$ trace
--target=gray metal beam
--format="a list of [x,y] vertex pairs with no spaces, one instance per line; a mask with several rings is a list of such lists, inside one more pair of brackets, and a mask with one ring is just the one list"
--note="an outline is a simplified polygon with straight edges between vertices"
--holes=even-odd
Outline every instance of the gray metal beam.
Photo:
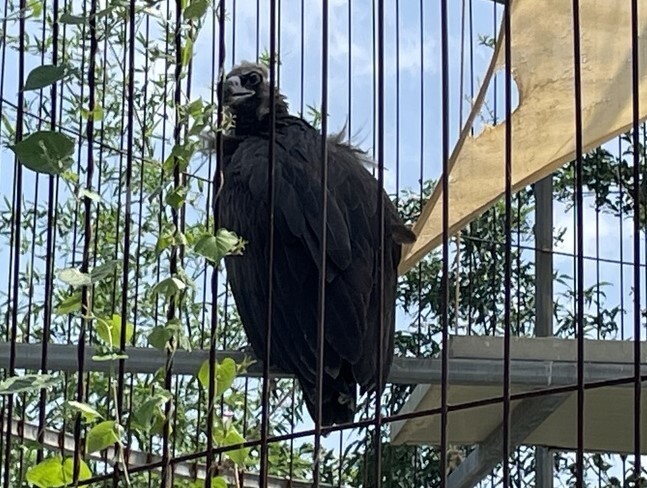
[[[553,176],[551,175],[534,184],[535,196],[535,250],[536,288],[535,292],[536,298],[536,309],[535,336],[540,337],[548,337],[553,336],[553,309],[554,305],[553,286]],[[537,488],[553,488],[553,455],[548,448],[537,447],[535,454],[535,484]]]
[[535,239],[536,299],[536,312],[535,335],[539,337],[548,337],[553,336],[553,219],[553,186],[552,175],[541,180],[534,185],[536,203],[535,208]]
[[[45,429],[43,434],[43,448],[64,453],[69,455],[73,454],[75,445],[73,435],[50,429]],[[206,475],[206,465],[199,463],[183,463],[173,463],[173,474],[179,478],[194,480],[204,480]],[[23,439],[34,442],[38,442],[38,426],[16,420],[11,422],[11,435]],[[227,481],[228,485],[244,488],[260,488],[259,475],[254,473],[245,473],[242,486],[235,481],[235,473],[230,470],[225,470],[220,473]],[[281,478],[269,475],[267,483],[262,486],[269,488],[310,488],[313,483],[306,481],[293,480],[286,478]],[[162,461],[161,457],[131,449],[128,453],[128,466],[132,468]],[[102,462],[106,458],[111,465],[115,457],[114,447],[109,447],[105,451],[89,453],[88,458]],[[1,426],[3,434],[8,427],[5,419]],[[323,487],[332,487],[332,485],[319,484]],[[160,467],[153,470],[159,471]]]
[[[573,360],[552,361],[537,359],[511,359],[511,384],[541,387],[572,385],[577,384],[577,362]],[[470,385],[501,385],[503,378],[503,360],[494,358],[484,359],[473,358],[450,358],[448,375],[451,384]],[[440,358],[411,358],[395,357],[389,377],[390,382],[398,384],[438,384],[441,380],[442,366]],[[128,347],[126,351],[125,369],[127,373],[152,374],[165,366],[166,354],[154,348]],[[634,376],[633,363],[610,362],[618,359],[611,355],[608,362],[585,362],[585,383]],[[73,373],[78,370],[77,349],[75,345],[49,344],[48,349],[48,370]],[[173,363],[173,374],[195,375],[200,366],[209,356],[208,349],[188,351],[176,351]],[[15,369],[39,370],[42,346],[38,344],[16,344]],[[85,370],[101,372],[116,371],[118,360],[96,360],[91,357],[97,353],[95,348],[86,346]],[[0,343],[0,368],[8,369],[10,353],[10,343]],[[232,351],[218,351],[217,358],[231,357],[238,361],[243,359],[245,353]],[[257,377],[261,375],[262,365],[258,362],[252,365],[247,375]],[[641,375],[647,375],[647,363],[642,363]],[[273,370],[273,377],[285,377],[289,376]]]
[[[448,488],[470,488],[474,486],[496,467],[503,458],[502,430],[500,425],[491,432],[483,443],[479,444],[461,464],[448,477]],[[519,445],[538,427],[568,398],[569,394],[558,394],[524,400],[511,412],[510,427],[510,447],[511,451]]]

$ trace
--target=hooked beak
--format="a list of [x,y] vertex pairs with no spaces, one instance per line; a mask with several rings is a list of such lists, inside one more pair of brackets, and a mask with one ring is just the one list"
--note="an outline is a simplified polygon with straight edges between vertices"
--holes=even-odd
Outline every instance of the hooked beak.
[[225,80],[224,97],[225,103],[229,105],[235,105],[249,98],[255,94],[255,92],[246,88],[242,85],[240,77],[236,76],[231,76]]

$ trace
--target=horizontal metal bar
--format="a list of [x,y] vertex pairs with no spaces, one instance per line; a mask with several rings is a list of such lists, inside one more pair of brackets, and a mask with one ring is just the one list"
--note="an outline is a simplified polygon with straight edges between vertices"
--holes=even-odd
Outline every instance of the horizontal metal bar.
[[[577,361],[560,361],[511,359],[511,384],[540,387],[572,385],[577,383]],[[474,358],[449,358],[449,382],[455,384],[472,385],[502,384],[504,362],[500,359]],[[433,358],[411,358],[395,357],[388,380],[393,384],[438,384],[441,379],[441,360]],[[130,373],[152,374],[165,366],[166,353],[153,348],[129,347],[126,350],[125,371]],[[633,364],[612,362],[614,358],[610,357],[610,362],[585,362],[585,382],[608,380],[621,377],[630,377],[634,375]],[[48,348],[48,370],[72,373],[78,371],[77,350],[76,345],[50,344]],[[178,351],[174,355],[173,374],[194,375],[209,356],[209,350]],[[15,369],[38,370],[40,366],[42,344],[16,344]],[[86,346],[85,371],[107,372],[116,371],[118,360],[98,360],[92,358],[97,352],[94,347]],[[0,343],[0,368],[7,369],[9,365],[10,343]],[[238,362],[244,359],[246,353],[235,351],[220,351],[216,354],[219,361],[228,356]],[[257,377],[262,374],[262,364],[256,361],[249,369],[246,376]],[[273,377],[290,377],[276,370],[272,370]],[[643,363],[641,375],[647,374],[647,363]]]
[[[43,436],[43,447],[71,455],[74,451],[74,437],[70,434],[61,432],[51,429],[44,429]],[[205,479],[206,473],[206,465],[199,463],[173,463],[173,468],[175,477],[193,480]],[[32,442],[38,442],[38,426],[17,420],[13,420],[11,424],[11,435]],[[221,470],[219,475],[226,479],[228,485],[244,488],[260,488],[259,475],[254,473],[245,473],[242,486],[235,481],[235,473],[231,470]],[[128,463],[129,468],[141,466],[161,461],[161,457],[135,450],[127,450]],[[311,482],[295,480],[273,476],[269,476],[267,481],[266,488],[311,488]],[[115,458],[115,452],[113,447],[109,447],[105,451],[89,453],[88,457],[93,460],[102,461],[107,460],[112,465]],[[6,419],[2,424],[2,433],[6,432]],[[320,484],[320,486],[332,488],[332,485]],[[160,467],[154,470],[159,471]]]

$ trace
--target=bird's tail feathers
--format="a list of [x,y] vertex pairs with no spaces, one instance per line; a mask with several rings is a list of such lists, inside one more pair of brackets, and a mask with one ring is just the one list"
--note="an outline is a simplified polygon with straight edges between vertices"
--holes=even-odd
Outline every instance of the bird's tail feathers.
[[[356,411],[356,389],[355,385],[349,385],[348,391],[342,393],[336,388],[328,383],[324,377],[322,396],[322,416],[321,425],[325,427],[328,426],[343,424],[352,422]],[[304,402],[309,413],[312,419],[316,422],[317,414],[317,397],[315,389],[312,385],[304,385],[300,380],[301,389],[304,396]]]

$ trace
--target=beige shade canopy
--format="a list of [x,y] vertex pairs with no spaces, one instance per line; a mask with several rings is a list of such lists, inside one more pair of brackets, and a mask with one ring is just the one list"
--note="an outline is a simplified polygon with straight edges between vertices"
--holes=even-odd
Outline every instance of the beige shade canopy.
[[[575,157],[575,101],[573,21],[572,2],[564,0],[511,0],[511,43],[512,73],[519,92],[519,103],[512,115],[512,189],[516,191],[547,176]],[[631,2],[627,0],[580,0],[580,6],[583,150],[587,151],[630,129],[633,123],[632,111],[633,95],[632,73]],[[504,30],[502,26],[493,57],[472,110],[449,161],[449,225],[451,235],[483,213],[504,194],[505,148],[505,122],[494,127],[489,126],[478,136],[472,137],[469,129],[480,110],[493,74],[505,67]],[[419,239],[404,250],[399,272],[404,274],[442,241],[442,190],[440,179],[414,228]],[[647,114],[647,5],[638,1],[639,83],[640,122]]]

